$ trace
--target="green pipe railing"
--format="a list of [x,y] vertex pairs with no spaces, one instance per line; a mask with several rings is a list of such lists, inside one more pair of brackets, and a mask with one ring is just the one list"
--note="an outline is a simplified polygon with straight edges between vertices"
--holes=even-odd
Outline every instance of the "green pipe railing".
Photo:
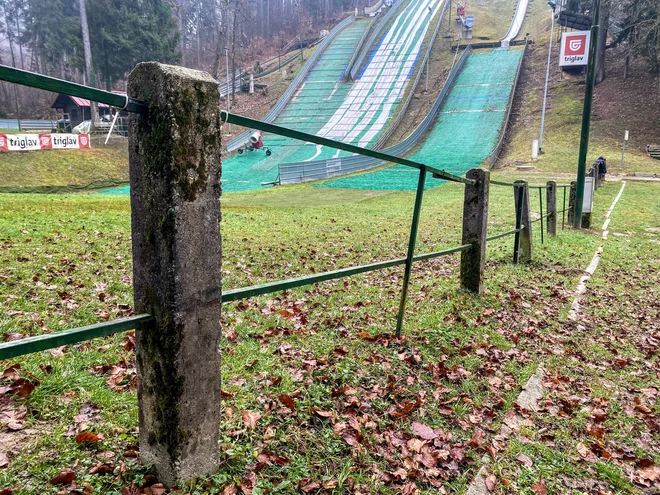
[[45,90],[83,98],[116,107],[134,113],[143,113],[146,109],[146,105],[142,102],[133,98],[63,80],[26,71],[3,65],[0,65],[0,80],[6,81]]
[[111,322],[104,322],[54,333],[30,337],[23,339],[0,344],[0,360],[8,359],[20,356],[54,348],[64,345],[73,344],[99,337],[107,336],[126,331],[135,329],[139,324],[149,322],[153,317],[148,314],[141,314],[139,315],[118,319]]

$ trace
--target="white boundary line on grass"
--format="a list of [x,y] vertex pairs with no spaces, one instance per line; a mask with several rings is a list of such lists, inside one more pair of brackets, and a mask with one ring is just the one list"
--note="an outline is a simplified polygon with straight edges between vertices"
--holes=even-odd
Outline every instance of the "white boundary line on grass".
[[580,308],[580,299],[585,292],[587,283],[593,275],[600,261],[604,246],[604,242],[608,237],[609,230],[607,230],[611,219],[610,216],[623,193],[626,183],[624,180],[622,186],[618,194],[615,198],[610,208],[607,212],[605,216],[606,219],[602,227],[602,239],[603,241],[597,249],[590,263],[585,271],[587,272],[581,277],[575,292],[575,297],[568,315],[568,319],[577,320],[577,314]]

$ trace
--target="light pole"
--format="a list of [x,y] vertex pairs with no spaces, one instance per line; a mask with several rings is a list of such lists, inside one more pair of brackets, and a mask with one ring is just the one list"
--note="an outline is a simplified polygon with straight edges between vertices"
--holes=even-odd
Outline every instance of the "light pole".
[[[227,101],[227,112],[230,113],[230,99],[229,95],[230,87],[230,76],[229,72],[228,51],[228,47],[224,47],[225,51],[226,59],[226,63],[227,85],[227,91],[226,95]],[[229,131],[228,135],[232,136],[232,131],[231,122],[229,125]],[[232,86],[232,92],[233,90],[233,84]]]
[[541,125],[539,143],[539,153],[542,153],[543,143],[543,138],[545,118],[547,98],[548,87],[549,81],[549,75],[551,60],[551,56],[553,41],[554,20],[555,16],[554,17],[555,2],[549,0],[548,5],[552,8],[551,25],[551,29],[549,41],[548,57],[546,71],[544,94],[543,100],[542,113]]
[[575,198],[575,205],[573,227],[579,230],[582,226],[583,201],[586,171],[586,161],[587,157],[590,133],[591,114],[593,101],[593,96],[595,84],[595,77],[596,49],[599,32],[600,12],[601,0],[595,0],[595,8],[594,19],[591,30],[591,37],[589,49],[589,54],[583,110],[583,115],[578,163]]

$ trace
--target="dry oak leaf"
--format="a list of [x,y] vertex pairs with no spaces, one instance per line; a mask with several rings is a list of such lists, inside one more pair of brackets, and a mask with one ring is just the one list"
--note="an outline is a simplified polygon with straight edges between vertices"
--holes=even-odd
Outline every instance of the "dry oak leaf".
[[158,483],[146,488],[145,487],[144,494],[147,495],[163,495],[167,490],[163,484],[162,483]]
[[660,481],[660,466],[656,464],[652,461],[648,459],[642,459],[640,462],[640,468],[635,472],[640,479],[650,481]]
[[433,429],[426,425],[417,422],[413,422],[411,427],[412,431],[416,434],[421,438],[425,440],[433,440],[439,436],[433,431]]
[[223,495],[236,495],[237,493],[237,487],[234,484],[225,486],[223,491]]
[[295,411],[295,404],[294,400],[290,396],[285,394],[282,394],[277,396],[278,400],[286,407],[290,409],[291,411]]
[[305,493],[309,493],[320,488],[321,486],[320,484],[308,478],[303,478],[298,484],[298,488]]
[[237,493],[237,487],[234,484],[225,486],[223,491],[223,495],[236,495]]
[[75,436],[75,441],[78,443],[97,443],[105,438],[104,437],[103,434],[97,434],[90,432],[82,432]]
[[544,480],[540,480],[532,485],[531,487],[531,491],[536,495],[547,495],[547,489],[546,484]]
[[494,491],[497,482],[496,478],[494,474],[490,474],[485,480],[485,483],[486,487],[490,492]]
[[532,467],[533,463],[533,461],[530,457],[523,453],[522,453],[517,456],[517,460],[527,467]]
[[6,453],[2,452],[0,452],[0,468],[2,468],[8,466],[9,462],[9,460]]
[[242,414],[242,418],[245,425],[250,429],[254,429],[261,416],[258,412],[254,412],[247,410],[243,410]]
[[76,474],[72,471],[66,470],[68,471],[63,471],[57,475],[53,477],[49,482],[54,485],[61,484],[67,485],[72,483],[76,477]]

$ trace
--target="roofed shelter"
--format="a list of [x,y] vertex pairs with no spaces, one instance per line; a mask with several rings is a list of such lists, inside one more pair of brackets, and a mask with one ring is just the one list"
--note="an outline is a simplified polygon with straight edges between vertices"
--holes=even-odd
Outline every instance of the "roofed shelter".
[[[59,94],[53,103],[50,107],[63,114],[64,118],[68,118],[72,128],[87,120],[91,120],[91,114],[90,101],[86,99],[78,97],[63,94]],[[103,103],[98,103],[98,112],[99,118],[112,114],[112,107]],[[121,95],[126,95],[126,92],[114,91],[112,92]],[[123,111],[119,114],[122,116],[127,116],[127,112]]]

